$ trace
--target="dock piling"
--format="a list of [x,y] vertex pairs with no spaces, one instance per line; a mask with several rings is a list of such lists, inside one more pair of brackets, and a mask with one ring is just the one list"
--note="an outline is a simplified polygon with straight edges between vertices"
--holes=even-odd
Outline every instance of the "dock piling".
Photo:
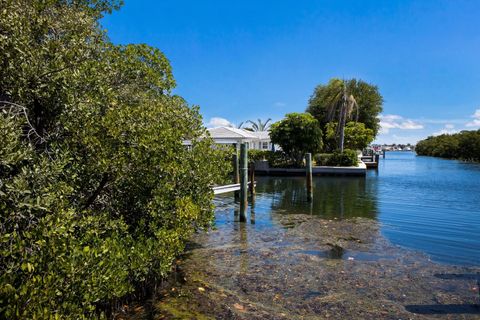
[[307,197],[307,201],[312,201],[313,197],[312,175],[312,158],[311,153],[306,153],[305,157],[306,161],[306,179]]
[[[233,182],[234,184],[238,184],[240,183],[239,166],[238,151],[236,150],[232,157],[233,173]],[[239,192],[235,190],[234,195],[235,200],[238,200],[239,196]]]
[[239,168],[240,174],[240,222],[246,222],[246,212],[248,204],[247,194],[248,182],[248,154],[247,147],[246,143],[242,143],[240,149],[240,164]]
[[251,162],[249,165],[249,179],[250,183],[249,187],[250,195],[252,198],[251,202],[252,201],[254,201],[255,193],[255,166],[254,162]]

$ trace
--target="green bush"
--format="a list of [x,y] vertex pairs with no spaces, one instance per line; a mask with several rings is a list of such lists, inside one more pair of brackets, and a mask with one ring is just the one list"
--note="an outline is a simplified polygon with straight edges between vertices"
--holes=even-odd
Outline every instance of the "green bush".
[[328,161],[329,161],[332,156],[332,154],[324,153],[320,154],[315,154],[314,157],[315,164],[318,166],[327,166]]
[[320,151],[323,145],[322,136],[322,131],[317,120],[310,113],[292,113],[286,114],[285,118],[273,124],[270,129],[270,136],[273,143],[279,145],[282,149],[283,153],[289,157],[294,166],[299,167],[303,164],[305,154],[309,152],[311,153],[315,153]]
[[295,165],[292,159],[282,151],[258,150],[249,150],[249,161],[266,160],[268,161],[270,167],[275,168],[281,168],[294,167]]
[[[149,281],[154,282],[168,273],[176,256],[183,250],[185,242],[196,230],[209,227],[213,219],[212,192],[210,186],[224,178],[229,170],[226,150],[212,147],[214,142],[204,138],[206,134],[198,108],[189,106],[181,97],[171,94],[175,83],[169,62],[159,50],[145,45],[116,46],[107,40],[98,22],[103,14],[115,8],[120,1],[65,1],[18,0],[2,2],[0,13],[0,63],[2,70],[0,81],[0,255],[0,319],[75,319],[105,317],[102,313],[111,302],[121,302],[124,297]],[[192,143],[187,149],[183,144],[186,140]]]
[[[352,121],[347,123],[344,129],[344,146],[346,149],[359,150],[363,150],[373,141],[375,137],[372,129],[366,128],[364,123],[358,122],[354,122]],[[337,131],[338,123],[334,122],[329,122],[325,127],[325,150],[334,150],[337,146]]]
[[357,154],[354,150],[346,149],[342,153],[338,151],[336,151],[330,156],[326,162],[327,167],[328,166],[357,166],[358,162],[358,159]]
[[261,150],[252,149],[248,150],[248,156],[249,162],[253,162],[259,160],[268,160],[269,156],[270,158],[270,153],[272,153],[272,151],[266,150]]
[[291,157],[286,154],[282,151],[269,151],[267,154],[267,159],[269,163],[269,166],[275,168],[285,168],[298,166],[294,162]]

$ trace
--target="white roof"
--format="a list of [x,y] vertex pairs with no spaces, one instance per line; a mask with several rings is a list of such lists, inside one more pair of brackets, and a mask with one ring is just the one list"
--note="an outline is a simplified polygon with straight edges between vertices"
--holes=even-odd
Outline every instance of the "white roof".
[[217,139],[258,139],[257,137],[247,130],[230,127],[217,127],[215,128],[211,128],[207,129],[209,132],[212,138]]
[[250,134],[254,135],[257,139],[264,140],[270,140],[269,131],[252,131],[254,132],[250,132]]

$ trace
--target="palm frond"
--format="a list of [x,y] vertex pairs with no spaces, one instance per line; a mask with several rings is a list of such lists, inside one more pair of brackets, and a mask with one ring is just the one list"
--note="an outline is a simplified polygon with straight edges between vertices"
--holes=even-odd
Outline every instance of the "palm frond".
[[264,122],[261,119],[257,119],[257,121],[248,120],[247,123],[251,124],[251,127],[253,131],[265,131],[268,129],[269,125],[268,123],[271,121],[271,117]]

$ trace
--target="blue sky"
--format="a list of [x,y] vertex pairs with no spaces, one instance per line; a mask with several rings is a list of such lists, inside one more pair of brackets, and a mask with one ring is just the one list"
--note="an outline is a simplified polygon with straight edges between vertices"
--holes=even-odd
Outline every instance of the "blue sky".
[[171,62],[177,83],[176,93],[182,96],[191,104],[200,105],[206,126],[228,122],[236,124],[244,120],[262,118],[281,119],[285,113],[304,111],[315,86],[326,82],[333,77],[362,79],[378,86],[385,100],[382,122],[382,133],[376,138],[379,143],[413,143],[431,134],[480,128],[480,1],[474,0],[371,1],[367,0],[296,0],[230,1],[204,0],[126,0],[122,9],[103,19],[102,23],[114,44],[146,43],[162,50]]

